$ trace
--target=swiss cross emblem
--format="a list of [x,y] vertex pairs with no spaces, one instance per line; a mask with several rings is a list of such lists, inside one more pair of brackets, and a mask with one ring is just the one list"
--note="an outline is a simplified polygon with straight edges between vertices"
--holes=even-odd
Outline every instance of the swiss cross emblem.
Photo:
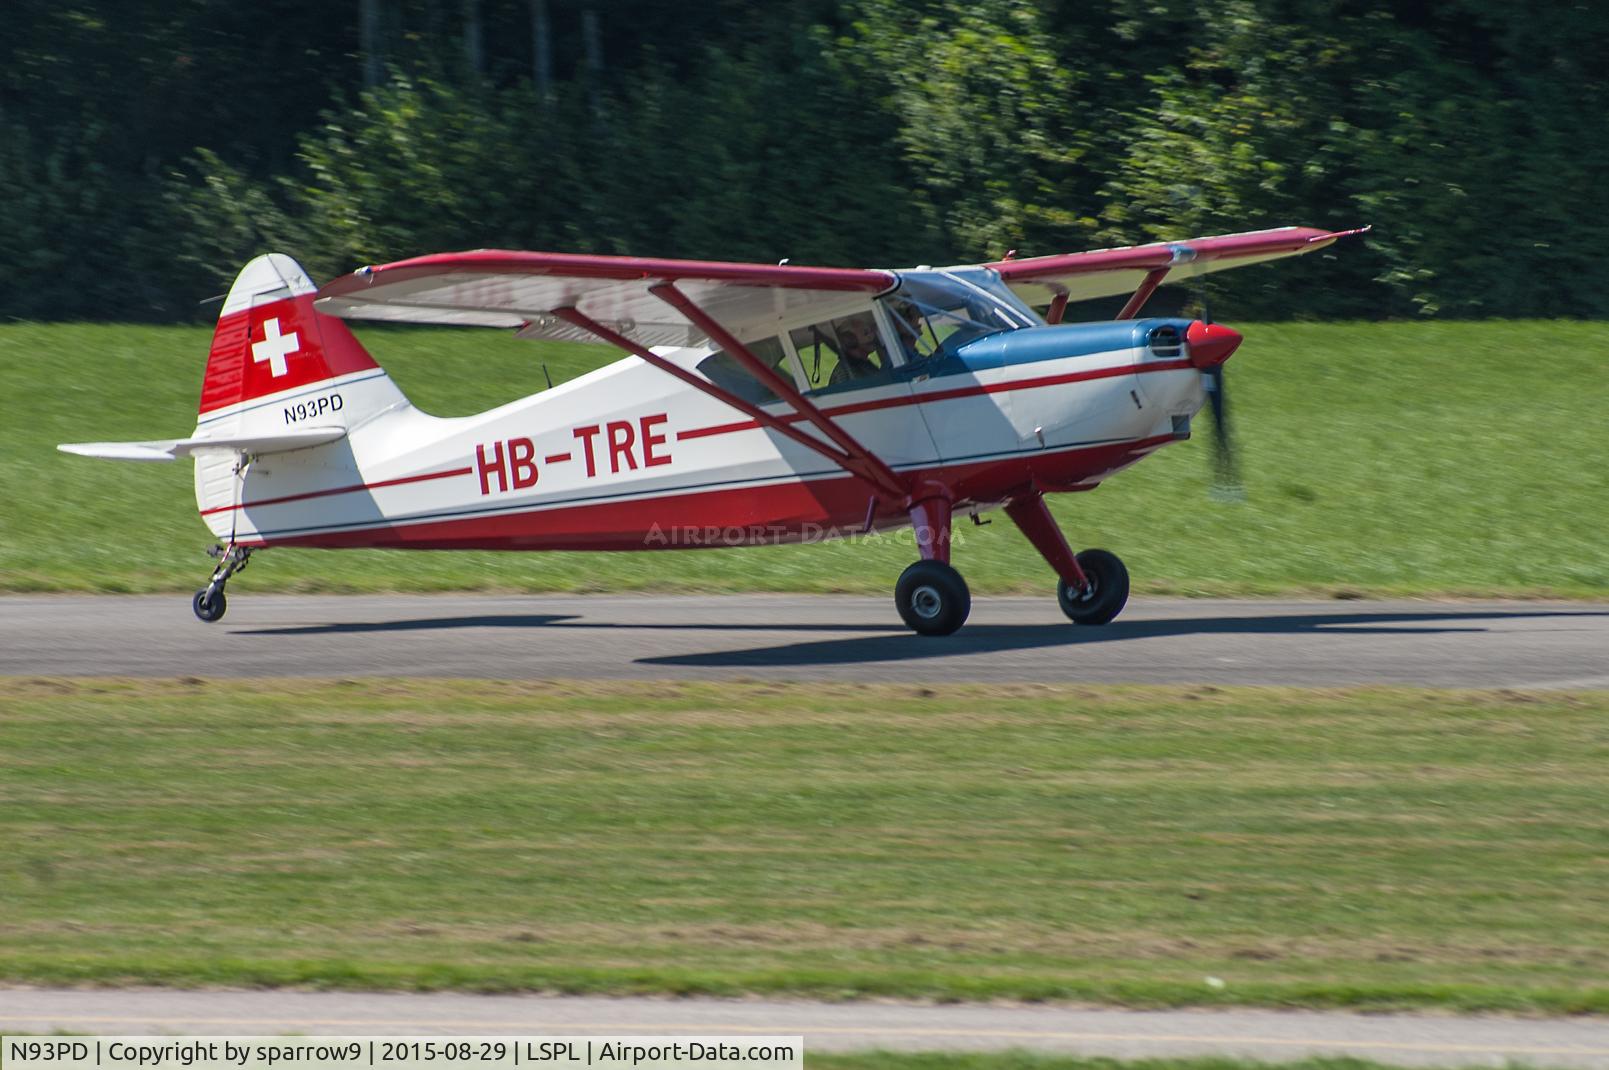
[[276,378],[285,375],[288,371],[286,358],[298,352],[299,348],[298,334],[294,332],[281,336],[278,317],[267,319],[264,325],[264,339],[252,344],[253,358],[255,362],[268,362],[272,376]]

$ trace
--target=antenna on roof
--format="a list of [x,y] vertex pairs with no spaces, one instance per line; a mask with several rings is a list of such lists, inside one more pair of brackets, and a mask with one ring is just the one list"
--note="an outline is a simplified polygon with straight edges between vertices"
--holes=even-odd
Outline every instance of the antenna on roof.
[[197,306],[204,306],[223,301],[227,296],[227,294],[222,293],[199,300]]
[[546,381],[548,390],[553,388],[553,382],[544,361],[541,366],[544,373],[544,377]]

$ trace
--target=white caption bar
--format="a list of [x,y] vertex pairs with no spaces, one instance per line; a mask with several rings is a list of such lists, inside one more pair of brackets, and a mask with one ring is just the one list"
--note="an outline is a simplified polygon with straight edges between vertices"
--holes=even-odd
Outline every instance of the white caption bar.
[[554,1070],[594,1067],[645,1070],[803,1070],[802,1036],[568,1036],[418,1037],[150,1036],[85,1037],[0,1037],[0,1070],[305,1070],[340,1068],[395,1070],[487,1070],[526,1067]]

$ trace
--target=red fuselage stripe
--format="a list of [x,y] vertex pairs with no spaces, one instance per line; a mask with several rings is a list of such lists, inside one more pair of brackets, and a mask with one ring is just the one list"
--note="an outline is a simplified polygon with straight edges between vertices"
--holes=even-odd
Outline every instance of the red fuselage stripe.
[[346,494],[395,486],[473,474],[473,468],[466,467],[449,470],[420,474],[388,480],[347,486],[259,500],[232,505],[215,507],[201,512],[203,516],[240,509],[285,503],[322,497]]
[[[701,438],[733,432],[758,428],[760,424],[756,421],[748,420],[678,432],[676,436],[678,441]],[[793,413],[779,418],[787,422],[793,422],[799,418]]]

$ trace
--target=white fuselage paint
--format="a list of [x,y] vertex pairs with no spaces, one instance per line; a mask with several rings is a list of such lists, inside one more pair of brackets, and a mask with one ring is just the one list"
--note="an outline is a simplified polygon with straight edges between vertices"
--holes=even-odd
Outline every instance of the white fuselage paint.
[[[758,488],[798,480],[853,480],[822,455],[763,427],[681,437],[702,429],[750,422],[741,413],[632,357],[555,387],[474,416],[433,417],[411,406],[382,371],[363,372],[209,414],[199,429],[225,426],[238,433],[316,425],[320,402],[367,415],[336,443],[257,458],[240,474],[231,455],[197,460],[197,502],[214,535],[249,543],[314,535],[688,494],[724,488]],[[1142,347],[817,395],[813,398],[851,435],[898,472],[1009,459],[1091,445],[1140,441],[1171,435],[1174,416],[1192,416],[1205,400],[1200,374],[1194,367],[1143,373],[1160,361]],[[536,478],[529,486],[515,487],[514,473],[482,479],[483,461],[502,443],[506,466],[515,440],[529,440]],[[668,351],[674,362],[690,369],[708,354],[707,348]],[[1105,370],[1109,376],[1011,388],[1012,384]],[[630,448],[610,450],[610,424],[617,448],[630,431]],[[592,453],[591,475],[585,454],[590,426]],[[786,415],[788,406],[776,402],[766,411]]]

